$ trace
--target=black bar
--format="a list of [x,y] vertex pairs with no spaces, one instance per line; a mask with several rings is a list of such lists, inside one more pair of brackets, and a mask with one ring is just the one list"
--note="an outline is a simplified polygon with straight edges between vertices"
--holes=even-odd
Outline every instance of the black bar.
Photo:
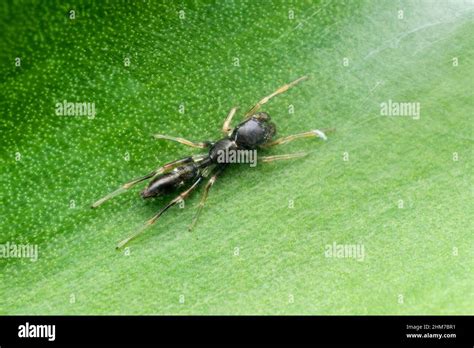
[[[321,343],[328,344],[386,344],[397,345],[401,344],[430,346],[441,345],[457,346],[462,345],[472,347],[474,326],[472,316],[309,316],[302,317],[294,316],[269,316],[263,317],[249,316],[83,316],[2,316],[0,320],[0,348],[19,345],[98,344],[125,344],[134,346],[147,343],[198,344],[223,344],[228,343],[273,344]],[[55,340],[50,342],[47,338],[19,338],[19,327],[27,323],[36,325],[55,324]],[[407,334],[447,334],[456,336],[439,338],[427,337],[408,338]]]

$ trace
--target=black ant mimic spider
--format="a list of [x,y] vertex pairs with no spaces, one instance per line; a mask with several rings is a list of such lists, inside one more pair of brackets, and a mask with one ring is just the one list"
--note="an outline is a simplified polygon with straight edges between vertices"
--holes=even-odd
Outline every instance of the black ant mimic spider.
[[[114,191],[95,202],[91,208],[95,208],[106,201],[124,192],[140,182],[151,179],[150,183],[141,193],[143,198],[154,197],[170,193],[182,187],[188,187],[182,192],[151,218],[135,233],[118,243],[117,248],[121,248],[158,220],[163,213],[176,204],[185,199],[195,190],[202,180],[212,175],[207,182],[196,213],[188,230],[192,230],[205,203],[210,189],[215,182],[218,176],[231,162],[218,161],[219,153],[243,150],[256,150],[286,143],[300,138],[319,137],[326,140],[325,132],[330,130],[313,130],[272,140],[276,132],[276,127],[267,113],[263,112],[257,112],[263,104],[267,103],[270,99],[282,93],[307,78],[307,76],[303,76],[292,82],[284,85],[271,94],[263,98],[245,114],[244,120],[232,129],[230,124],[237,110],[237,106],[231,109],[223,124],[222,131],[225,135],[221,140],[215,141],[194,142],[181,138],[157,134],[153,138],[174,141],[195,148],[209,148],[208,154],[202,154],[188,157],[170,162],[144,176],[126,183]],[[294,153],[271,156],[259,156],[258,161],[267,162],[303,157],[307,153]]]

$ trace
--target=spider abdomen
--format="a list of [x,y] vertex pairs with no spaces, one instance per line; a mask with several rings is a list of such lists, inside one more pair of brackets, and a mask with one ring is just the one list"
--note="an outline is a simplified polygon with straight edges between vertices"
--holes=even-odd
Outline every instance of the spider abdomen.
[[168,173],[162,174],[153,179],[150,183],[141,193],[143,198],[147,198],[154,197],[174,192],[177,189],[189,183],[194,181],[199,175],[199,169],[196,163],[190,163],[176,168]]

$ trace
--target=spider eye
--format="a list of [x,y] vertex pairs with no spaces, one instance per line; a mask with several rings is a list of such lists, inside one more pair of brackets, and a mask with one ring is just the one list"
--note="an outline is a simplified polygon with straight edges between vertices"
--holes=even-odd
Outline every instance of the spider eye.
[[260,112],[252,116],[255,119],[261,121],[267,121],[271,120],[271,119],[270,115],[264,112]]

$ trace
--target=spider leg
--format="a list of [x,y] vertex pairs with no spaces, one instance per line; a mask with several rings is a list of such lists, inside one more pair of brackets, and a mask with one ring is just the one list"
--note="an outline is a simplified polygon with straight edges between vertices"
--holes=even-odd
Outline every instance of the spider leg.
[[189,140],[182,138],[159,134],[155,134],[154,133],[153,138],[158,139],[163,139],[171,141],[173,141],[186,145],[190,147],[199,148],[206,148],[212,145],[212,142],[208,141],[200,142],[193,142]]
[[239,107],[233,107],[229,112],[223,124],[222,128],[222,132],[226,135],[227,135],[232,131],[232,127],[230,125],[235,114],[238,108]]
[[207,199],[210,188],[212,187],[216,180],[219,174],[223,171],[223,167],[221,167],[221,168],[217,170],[213,176],[209,179],[206,185],[202,194],[201,199],[199,203],[198,208],[192,221],[188,229],[190,231],[193,229],[204,206]]
[[146,221],[144,225],[137,231],[133,234],[118,243],[116,248],[119,249],[123,247],[132,240],[144,232],[148,228],[154,224],[167,210],[181,201],[187,198],[191,192],[195,189],[202,180],[203,176],[199,176],[193,184],[186,190],[181,193],[173,199],[164,207],[157,213],[153,217]]
[[310,131],[292,135],[280,138],[268,143],[261,145],[262,148],[265,148],[283,144],[290,142],[297,139],[305,138],[318,137],[324,140],[327,140],[326,133],[332,132],[334,130],[332,129],[325,129],[321,130],[315,129],[317,130],[312,130]]
[[286,92],[286,91],[300,82],[307,79],[309,77],[305,76],[303,76],[294,81],[284,85],[279,88],[274,92],[269,95],[264,97],[247,112],[244,117],[247,118],[255,114],[255,112],[259,110],[261,106],[268,102],[270,99],[282,93]]
[[108,200],[125,192],[137,184],[155,176],[162,174],[172,169],[181,164],[187,163],[199,160],[205,157],[204,155],[197,155],[170,162],[143,176],[132,180],[124,184],[114,191],[101,198],[91,205],[92,208],[96,208]]
[[281,160],[286,160],[303,157],[307,155],[307,153],[301,152],[300,153],[284,154],[280,155],[266,156],[259,156],[258,159],[259,161],[264,162],[269,162]]

